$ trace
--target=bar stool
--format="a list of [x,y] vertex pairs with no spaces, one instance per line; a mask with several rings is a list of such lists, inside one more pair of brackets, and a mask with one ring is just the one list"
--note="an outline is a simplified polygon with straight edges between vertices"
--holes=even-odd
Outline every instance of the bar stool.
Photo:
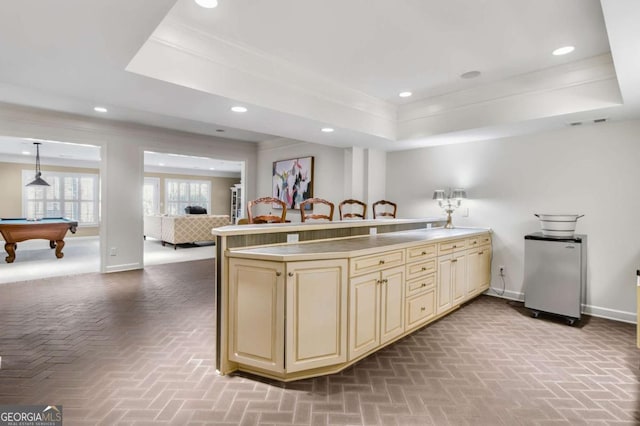
[[[305,222],[307,219],[320,220],[324,220],[333,221],[334,208],[334,204],[326,200],[319,198],[309,198],[300,203],[301,222]],[[315,204],[324,204],[329,206],[330,211],[328,215],[324,214],[313,213],[314,211]],[[307,206],[311,206],[311,214],[305,213]]]
[[[386,200],[381,200],[376,202],[372,204],[373,216],[374,220],[378,216],[385,216],[395,218],[397,210],[397,204]],[[386,206],[390,206],[392,208],[392,212],[387,210]]]
[[[348,219],[351,218],[355,218],[366,219],[366,212],[367,204],[361,201],[353,199],[348,199],[343,201],[339,204],[339,208],[340,220]],[[352,211],[354,204],[358,208],[362,207],[361,213]],[[352,209],[348,212],[343,212],[344,209],[348,204]]]
[[[248,221],[250,224],[265,223],[284,223],[286,220],[286,212],[287,210],[286,203],[274,197],[265,197],[247,202],[247,209]],[[253,216],[252,207],[261,204],[265,204],[269,206],[269,209],[273,209],[273,204],[277,204],[282,208],[282,212],[280,216],[270,214],[266,215]]]

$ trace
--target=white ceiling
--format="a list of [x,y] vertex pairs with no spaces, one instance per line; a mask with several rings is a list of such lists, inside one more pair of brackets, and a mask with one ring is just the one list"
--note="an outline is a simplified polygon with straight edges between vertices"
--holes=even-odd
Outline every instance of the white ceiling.
[[[392,150],[526,133],[606,116],[610,119],[637,117],[640,86],[635,40],[640,39],[633,16],[640,16],[637,0],[457,0],[441,1],[325,0],[316,3],[297,0],[220,0],[217,9],[201,9],[191,0],[112,0],[105,2],[78,0],[24,0],[4,3],[0,17],[0,101],[252,141],[282,137],[340,146],[357,145]],[[575,53],[560,57],[550,55],[551,50],[568,44],[576,46]],[[250,109],[246,114],[231,113],[228,108],[239,103]],[[482,71],[480,78],[464,80],[459,75],[472,70]],[[107,106],[109,113],[101,115],[92,111],[95,105]],[[401,100],[396,94],[407,89],[415,95]],[[318,130],[328,125],[337,129],[326,135]]]

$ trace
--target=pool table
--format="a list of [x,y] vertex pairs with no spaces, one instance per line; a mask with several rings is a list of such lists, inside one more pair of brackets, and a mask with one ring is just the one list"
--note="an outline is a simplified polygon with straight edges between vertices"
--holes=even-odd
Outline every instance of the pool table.
[[44,218],[35,220],[22,218],[0,219],[0,233],[5,241],[5,249],[8,255],[5,259],[7,263],[12,263],[15,259],[16,243],[32,239],[42,239],[49,240],[51,249],[56,248],[55,254],[58,259],[63,257],[62,249],[65,244],[63,240],[68,230],[75,234],[77,228],[78,222],[66,218],[58,217],[56,218]]

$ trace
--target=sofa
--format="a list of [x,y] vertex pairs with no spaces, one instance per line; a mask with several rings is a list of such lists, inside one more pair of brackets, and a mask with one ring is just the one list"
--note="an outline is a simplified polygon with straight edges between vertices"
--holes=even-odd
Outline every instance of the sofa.
[[144,217],[144,236],[161,240],[163,246],[167,243],[173,244],[175,249],[177,244],[190,243],[201,241],[214,241],[214,237],[210,232],[214,228],[230,225],[230,219],[229,215],[216,215],[196,214],[194,215],[172,216],[164,216],[156,215]]

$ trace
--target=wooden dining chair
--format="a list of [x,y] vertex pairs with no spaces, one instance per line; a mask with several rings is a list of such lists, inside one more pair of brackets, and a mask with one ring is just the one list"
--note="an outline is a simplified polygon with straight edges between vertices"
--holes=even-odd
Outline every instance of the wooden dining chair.
[[[342,201],[339,205],[339,210],[340,220],[355,218],[366,219],[366,214],[367,204],[361,201],[353,199],[349,199]],[[353,206],[355,206],[362,209],[361,213],[353,211]],[[350,207],[350,211],[345,211],[348,205]]]
[[386,200],[381,200],[372,204],[373,216],[374,219],[379,216],[383,216],[395,218],[397,211],[397,204]]
[[[247,202],[247,216],[249,224],[266,223],[284,223],[286,220],[286,214],[287,210],[286,203],[274,197],[265,197]],[[283,209],[281,215],[274,215],[270,212],[266,215],[253,216],[252,210],[254,206],[258,206],[263,204],[268,205],[270,211],[275,203]]]
[[[300,203],[301,222],[304,222],[309,219],[318,220],[324,220],[333,221],[334,207],[333,203],[323,199],[319,198],[309,198]],[[328,215],[326,214],[315,213],[314,208],[316,204],[323,204],[328,206],[330,211]],[[311,213],[306,213],[307,206],[311,206]]]

